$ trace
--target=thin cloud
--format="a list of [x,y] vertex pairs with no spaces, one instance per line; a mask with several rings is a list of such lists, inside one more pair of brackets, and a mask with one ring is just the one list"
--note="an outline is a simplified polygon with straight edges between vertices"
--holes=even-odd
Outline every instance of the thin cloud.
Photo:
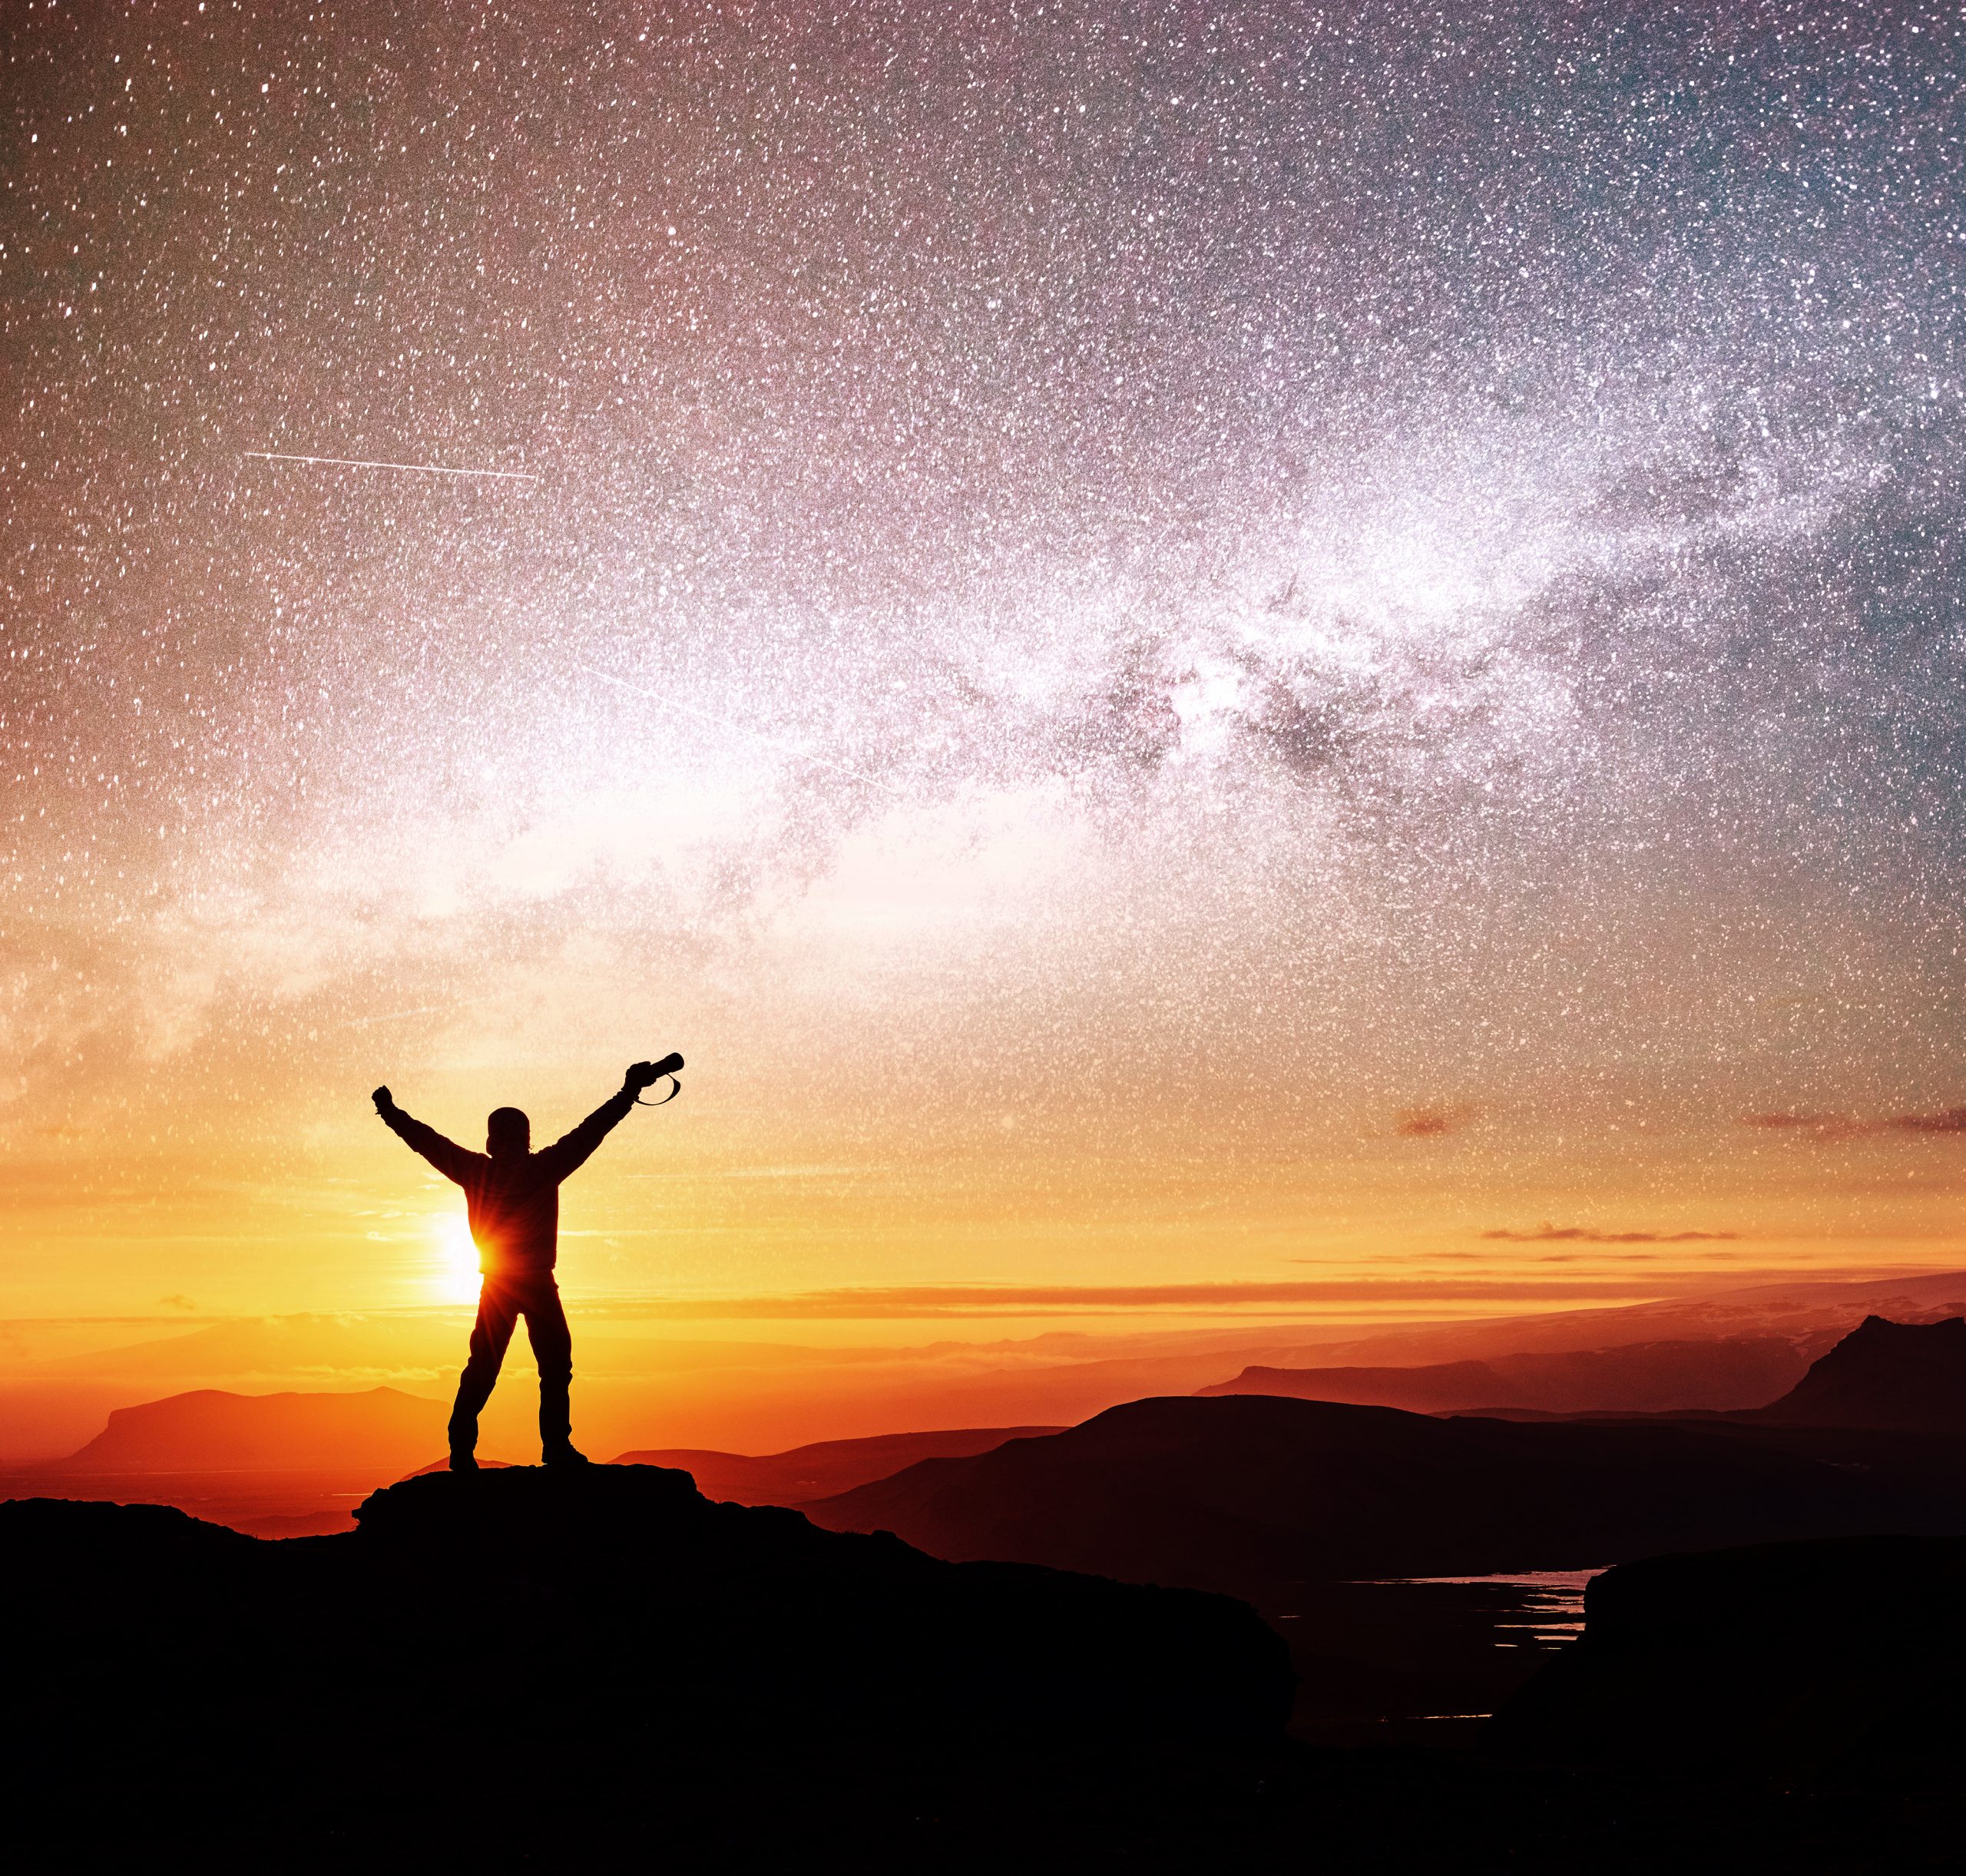
[[1884,1123],[1888,1130],[1912,1133],[1944,1134],[1966,1133],[1966,1105],[1928,1113],[1913,1113],[1898,1116]]
[[1825,1142],[1898,1134],[1921,1135],[1966,1134],[1966,1105],[1926,1113],[1908,1113],[1870,1119],[1840,1113],[1812,1112],[1753,1113],[1741,1117],[1742,1126]]
[[1849,1116],[1834,1113],[1757,1113],[1741,1117],[1741,1125],[1760,1130],[1821,1140],[1850,1138],[1877,1131],[1876,1123],[1862,1123]]
[[1690,1230],[1670,1233],[1643,1231],[1609,1232],[1580,1226],[1558,1226],[1546,1221],[1530,1231],[1500,1228],[1483,1231],[1480,1235],[1485,1240],[1527,1243],[1566,1242],[1570,1242],[1610,1244],[1670,1244],[1733,1241],[1741,1235],[1735,1232]]
[[1399,1137],[1407,1138],[1433,1138],[1449,1135],[1462,1130],[1478,1117],[1480,1110],[1471,1104],[1422,1106],[1402,1109],[1395,1115],[1394,1131]]
[[1127,1285],[940,1285],[842,1289],[789,1294],[722,1298],[650,1298],[644,1306],[652,1315],[690,1318],[835,1319],[1020,1317],[1168,1309],[1198,1313],[1364,1302],[1411,1306],[1461,1302],[1625,1302],[1660,1293],[1657,1275],[1641,1283],[1632,1278],[1545,1279],[1339,1279]]

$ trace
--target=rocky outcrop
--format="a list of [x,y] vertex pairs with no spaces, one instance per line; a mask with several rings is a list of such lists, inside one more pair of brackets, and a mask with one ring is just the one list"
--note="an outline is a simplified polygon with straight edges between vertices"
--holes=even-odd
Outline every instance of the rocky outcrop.
[[114,1689],[105,1710],[127,1716],[161,1702],[173,1725],[230,1732],[263,1710],[306,1732],[323,1712],[366,1732],[408,1699],[465,1739],[479,1733],[484,1713],[532,1699],[602,1738],[674,1723],[752,1739],[789,1726],[864,1739],[1259,1739],[1278,1732],[1289,1710],[1291,1680],[1282,1646],[1247,1607],[1217,1596],[1153,1590],[1015,1564],[957,1566],[931,1559],[892,1536],[835,1534],[788,1510],[708,1503],[681,1473],[644,1467],[425,1474],[372,1494],[351,1535],[261,1544],[161,1508],[34,1500],[0,1505],[0,1579],[10,1608],[37,1611],[35,1634],[8,1664],[16,1696],[41,1678],[41,1697],[59,1708],[75,1686]]

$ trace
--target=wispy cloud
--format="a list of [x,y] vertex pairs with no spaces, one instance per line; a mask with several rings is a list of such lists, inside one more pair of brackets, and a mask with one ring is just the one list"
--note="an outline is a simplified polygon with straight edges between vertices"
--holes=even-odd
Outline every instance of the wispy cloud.
[[1926,1113],[1908,1113],[1868,1118],[1835,1113],[1812,1112],[1772,1112],[1743,1115],[1740,1123],[1748,1127],[1819,1141],[1832,1141],[1896,1134],[1915,1136],[1966,1134],[1966,1105]]
[[1966,1105],[1927,1114],[1909,1114],[1897,1117],[1885,1124],[1890,1130],[1922,1133],[1966,1133]]
[[1408,1138],[1430,1138],[1445,1136],[1461,1131],[1478,1117],[1479,1109],[1470,1103],[1413,1107],[1401,1110],[1395,1115],[1394,1131],[1398,1137]]
[[[1461,1302],[1624,1302],[1660,1292],[1660,1279],[1471,1277],[1432,1279],[1363,1279],[1147,1285],[1021,1285],[985,1284],[845,1288],[794,1293],[726,1298],[652,1298],[634,1306],[653,1315],[694,1318],[858,1318],[1011,1316],[1119,1313],[1164,1309],[1192,1313],[1363,1303],[1410,1308]],[[1682,1282],[1663,1285],[1676,1292],[1689,1286]]]
[[1486,1230],[1479,1234],[1485,1240],[1527,1243],[1566,1242],[1570,1242],[1610,1244],[1666,1244],[1733,1241],[1741,1235],[1735,1232],[1689,1230],[1669,1233],[1644,1231],[1610,1232],[1580,1226],[1559,1226],[1546,1221],[1529,1231],[1501,1228]]

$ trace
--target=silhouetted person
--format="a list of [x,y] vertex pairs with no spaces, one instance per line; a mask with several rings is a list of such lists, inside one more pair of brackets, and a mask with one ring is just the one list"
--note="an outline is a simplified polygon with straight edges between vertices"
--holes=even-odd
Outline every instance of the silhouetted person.
[[571,1338],[554,1279],[560,1183],[582,1165],[634,1105],[637,1094],[668,1071],[644,1061],[629,1068],[622,1089],[561,1140],[537,1153],[530,1151],[530,1119],[516,1107],[497,1108],[488,1117],[486,1151],[481,1155],[461,1146],[396,1107],[386,1086],[373,1091],[376,1110],[388,1127],[445,1176],[465,1188],[471,1234],[479,1251],[482,1282],[477,1315],[448,1427],[451,1469],[475,1471],[478,1414],[491,1395],[518,1316],[525,1315],[540,1379],[539,1430],[547,1465],[587,1463],[571,1443]]

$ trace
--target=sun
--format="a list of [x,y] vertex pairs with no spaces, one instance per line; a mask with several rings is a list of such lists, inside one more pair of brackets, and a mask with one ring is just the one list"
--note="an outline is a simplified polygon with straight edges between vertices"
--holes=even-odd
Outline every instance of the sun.
[[478,1299],[481,1284],[478,1249],[471,1236],[465,1219],[450,1214],[432,1221],[439,1251],[432,1275],[432,1284],[442,1301],[451,1303],[475,1303]]

